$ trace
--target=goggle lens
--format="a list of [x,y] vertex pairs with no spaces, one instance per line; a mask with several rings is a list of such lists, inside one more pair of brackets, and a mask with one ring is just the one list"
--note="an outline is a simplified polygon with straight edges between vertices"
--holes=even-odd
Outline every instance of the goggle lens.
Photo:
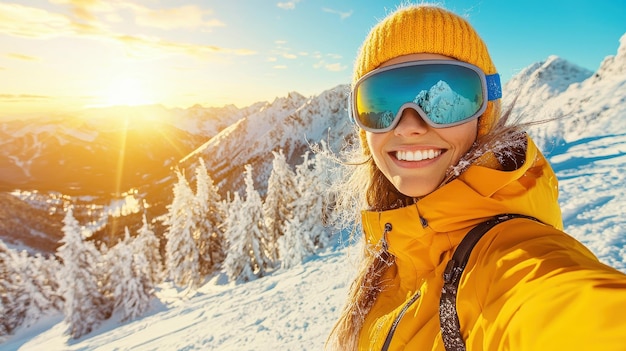
[[384,132],[393,129],[401,116],[402,110],[408,107],[415,108],[431,127],[440,128],[457,125],[477,117],[485,111],[487,96],[487,84],[485,76],[479,68],[462,62],[437,60],[439,61],[417,61],[385,67],[374,71],[360,79],[355,85],[352,100],[353,117],[363,129],[374,132]]

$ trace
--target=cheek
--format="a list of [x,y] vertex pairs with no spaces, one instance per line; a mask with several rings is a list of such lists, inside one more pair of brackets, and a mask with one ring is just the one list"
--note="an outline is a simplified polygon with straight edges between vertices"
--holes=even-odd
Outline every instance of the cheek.
[[372,157],[375,163],[379,169],[384,170],[385,166],[383,162],[383,148],[386,141],[386,137],[387,133],[374,133],[366,132],[366,142]]
[[454,127],[450,128],[446,132],[448,135],[445,137],[448,141],[454,148],[458,158],[467,153],[473,144],[476,140],[477,134],[477,129],[478,121],[474,119],[474,121]]
[[378,154],[382,144],[383,144],[383,141],[381,137],[381,134],[377,133],[374,133],[366,132],[365,136],[368,148],[373,155]]

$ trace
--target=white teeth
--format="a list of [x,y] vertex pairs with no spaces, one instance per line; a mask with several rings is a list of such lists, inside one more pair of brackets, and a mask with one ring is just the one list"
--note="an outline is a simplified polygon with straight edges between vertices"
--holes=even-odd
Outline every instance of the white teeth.
[[420,161],[428,159],[432,159],[438,157],[443,152],[440,150],[435,150],[432,149],[428,150],[404,151],[396,151],[396,157],[398,160],[409,161]]

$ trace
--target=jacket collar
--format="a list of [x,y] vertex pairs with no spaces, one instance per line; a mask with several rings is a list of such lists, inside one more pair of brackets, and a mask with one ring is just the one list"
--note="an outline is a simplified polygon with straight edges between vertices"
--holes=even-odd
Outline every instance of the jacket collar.
[[555,174],[532,140],[528,138],[525,162],[514,171],[503,171],[481,166],[472,166],[457,178],[421,199],[417,203],[402,208],[379,212],[366,211],[362,212],[362,222],[368,244],[375,246],[380,245],[386,223],[391,224],[392,230],[385,236],[390,252],[399,260],[404,256],[409,259],[418,261],[413,263],[419,269],[430,269],[440,262],[442,253],[455,247],[470,228],[496,215],[504,213],[515,213],[533,216],[545,223],[560,229],[562,228],[561,216],[558,201],[558,186]]

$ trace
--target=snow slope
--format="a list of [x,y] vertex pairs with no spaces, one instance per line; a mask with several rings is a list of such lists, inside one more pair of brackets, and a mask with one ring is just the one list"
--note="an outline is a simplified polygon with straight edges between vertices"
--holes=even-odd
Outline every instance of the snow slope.
[[[356,246],[343,246],[339,245],[292,269],[278,271],[269,276],[244,284],[221,284],[219,276],[207,284],[192,297],[180,297],[174,288],[163,286],[149,313],[144,318],[121,325],[115,322],[115,316],[93,332],[74,342],[64,335],[65,324],[60,315],[51,317],[26,330],[20,330],[0,347],[1,351],[18,350],[26,351],[97,350],[252,350],[256,351],[295,350],[320,350],[341,308],[354,272],[358,253]],[[626,136],[588,139],[570,146],[565,152],[551,157],[561,181],[561,199],[566,230],[584,243],[605,262],[626,272],[626,188]]]

